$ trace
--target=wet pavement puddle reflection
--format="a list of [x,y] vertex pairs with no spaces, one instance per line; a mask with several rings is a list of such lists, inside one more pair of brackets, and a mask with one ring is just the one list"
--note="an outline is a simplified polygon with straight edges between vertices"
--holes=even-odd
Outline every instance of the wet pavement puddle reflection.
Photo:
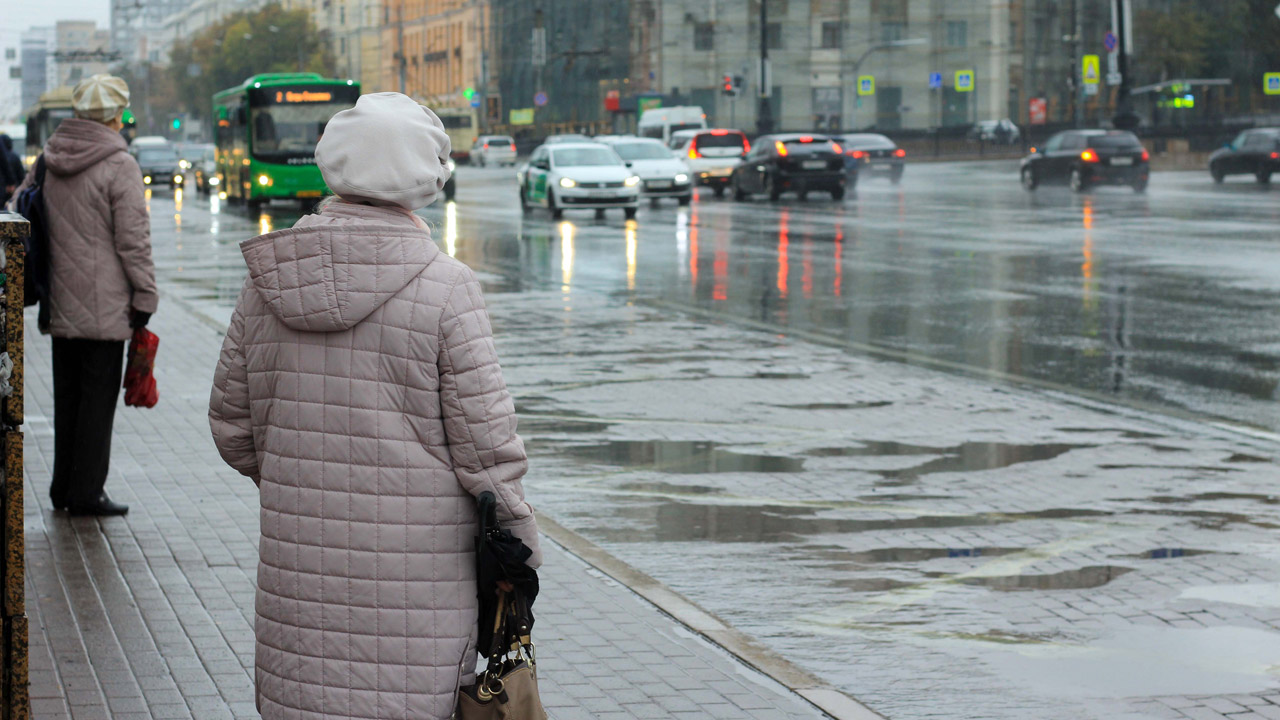
[[665,473],[688,474],[719,473],[794,473],[804,470],[804,461],[798,458],[750,454],[721,449],[717,443],[696,441],[649,440],[645,441],[612,441],[596,445],[567,447],[566,453],[583,460],[631,468],[645,468]]
[[1025,463],[1051,460],[1073,450],[1092,447],[1088,445],[1054,444],[1017,445],[1001,443],[972,442],[950,447],[933,447],[913,445],[892,441],[859,441],[859,446],[843,447],[827,447],[810,450],[807,454],[819,457],[847,457],[942,456],[912,467],[895,469],[876,469],[871,471],[892,482],[887,484],[906,484],[928,474],[992,470]]

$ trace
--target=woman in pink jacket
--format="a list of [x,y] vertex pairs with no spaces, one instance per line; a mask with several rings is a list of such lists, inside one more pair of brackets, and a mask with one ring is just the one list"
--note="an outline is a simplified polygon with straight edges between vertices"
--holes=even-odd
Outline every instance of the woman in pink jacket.
[[475,496],[486,490],[496,493],[502,523],[534,550],[533,566],[541,562],[535,523],[520,482],[528,466],[511,399],[502,378],[479,283],[471,269],[440,251],[414,210],[435,201],[448,178],[449,141],[436,115],[397,92],[361,96],[356,106],[333,117],[316,151],[316,161],[336,197],[292,227],[248,240],[241,246],[249,271],[216,368],[210,407],[211,431],[224,460],[260,486],[261,532],[256,611],[256,681],[258,706],[264,720],[314,718],[450,718],[459,686],[474,681],[477,604],[474,576]]

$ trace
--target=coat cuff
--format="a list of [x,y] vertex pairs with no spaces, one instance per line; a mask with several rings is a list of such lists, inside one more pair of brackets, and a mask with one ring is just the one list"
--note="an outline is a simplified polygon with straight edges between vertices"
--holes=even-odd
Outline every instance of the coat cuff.
[[535,518],[532,514],[519,520],[505,521],[499,521],[500,526],[522,541],[528,547],[534,552],[526,563],[535,570],[542,565],[542,555],[540,547],[540,541]]
[[131,305],[136,310],[153,314],[155,313],[158,305],[158,294],[151,292],[139,292],[135,291],[132,298]]

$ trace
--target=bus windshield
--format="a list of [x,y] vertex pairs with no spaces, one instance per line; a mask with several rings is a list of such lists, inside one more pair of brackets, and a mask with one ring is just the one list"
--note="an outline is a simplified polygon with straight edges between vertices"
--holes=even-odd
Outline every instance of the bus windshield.
[[250,95],[250,135],[252,139],[253,156],[267,162],[288,162],[295,159],[308,160],[314,156],[315,148],[328,122],[337,112],[353,107],[358,90],[345,85],[340,87],[319,86],[300,88],[265,88]]

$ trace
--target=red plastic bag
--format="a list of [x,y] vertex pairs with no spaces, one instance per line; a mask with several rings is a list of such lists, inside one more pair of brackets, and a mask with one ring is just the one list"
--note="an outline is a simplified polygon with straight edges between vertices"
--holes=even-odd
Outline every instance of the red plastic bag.
[[125,404],[129,406],[152,408],[158,403],[158,392],[154,374],[155,361],[159,343],[159,337],[144,328],[136,328],[129,346],[127,367],[124,378]]

